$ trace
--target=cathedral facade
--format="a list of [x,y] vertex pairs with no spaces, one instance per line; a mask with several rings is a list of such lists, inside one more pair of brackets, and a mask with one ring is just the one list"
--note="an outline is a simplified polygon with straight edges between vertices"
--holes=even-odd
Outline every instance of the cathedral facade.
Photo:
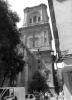
[[51,54],[52,48],[51,42],[52,40],[51,31],[50,29],[49,18],[47,14],[47,6],[44,4],[40,4],[40,5],[32,7],[28,7],[24,9],[24,21],[23,26],[21,29],[20,27],[20,31],[22,35],[21,34],[21,39],[25,46],[27,46],[27,47],[31,53],[32,52],[35,56],[37,60],[38,58],[44,65],[46,69],[50,72],[49,75],[48,79],[47,80],[47,85],[48,83],[49,87],[53,88],[54,87],[53,80],[53,68],[52,64],[53,66]]

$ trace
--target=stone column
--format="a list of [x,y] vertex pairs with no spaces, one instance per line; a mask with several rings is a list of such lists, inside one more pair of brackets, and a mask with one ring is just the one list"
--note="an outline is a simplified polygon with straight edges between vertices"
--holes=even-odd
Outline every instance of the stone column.
[[25,91],[27,94],[28,90],[28,64],[26,64],[24,70],[25,68],[25,74],[24,72],[25,76],[24,75],[25,78]]

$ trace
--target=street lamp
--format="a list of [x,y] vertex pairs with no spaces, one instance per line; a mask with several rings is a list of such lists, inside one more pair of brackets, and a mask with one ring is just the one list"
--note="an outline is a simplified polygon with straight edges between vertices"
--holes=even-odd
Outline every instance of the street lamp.
[[55,14],[54,10],[53,1],[55,0],[48,0],[48,3],[50,15],[51,20],[52,32],[53,30],[52,35],[54,38],[56,51],[59,52],[60,51],[59,46],[59,41],[58,32],[56,24]]

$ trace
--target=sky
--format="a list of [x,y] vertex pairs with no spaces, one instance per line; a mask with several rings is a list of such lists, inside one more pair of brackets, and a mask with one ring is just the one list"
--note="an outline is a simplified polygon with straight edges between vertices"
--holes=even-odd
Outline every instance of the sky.
[[23,11],[26,7],[30,7],[38,5],[42,3],[46,4],[47,5],[48,5],[48,1],[46,0],[7,0],[10,5],[10,8],[14,11],[16,11],[20,18],[20,23],[16,25],[19,27],[21,27],[23,23],[24,16],[24,12]]

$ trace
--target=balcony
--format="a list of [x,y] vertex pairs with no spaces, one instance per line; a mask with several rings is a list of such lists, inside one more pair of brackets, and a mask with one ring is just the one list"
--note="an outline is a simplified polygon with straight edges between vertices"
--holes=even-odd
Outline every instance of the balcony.
[[24,23],[23,27],[35,26],[36,25],[49,23],[48,21],[41,20],[40,22],[32,23]]

